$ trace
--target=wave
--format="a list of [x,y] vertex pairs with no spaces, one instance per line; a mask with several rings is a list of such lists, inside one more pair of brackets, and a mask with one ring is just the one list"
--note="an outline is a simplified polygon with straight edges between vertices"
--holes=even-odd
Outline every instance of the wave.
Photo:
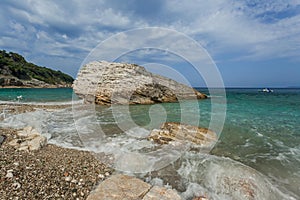
[[[143,127],[133,127],[119,134],[114,134],[115,127],[117,126],[116,122],[110,118],[111,108],[109,107],[101,108],[101,110],[89,109],[86,104],[75,109],[70,107],[65,109],[53,110],[37,110],[33,112],[24,113],[16,115],[10,115],[2,121],[0,121],[0,126],[15,128],[23,128],[26,126],[32,126],[48,138],[49,143],[55,144],[63,147],[89,151],[98,154],[104,153],[112,156],[115,160],[109,160],[114,168],[121,171],[130,172],[146,172],[155,169],[164,169],[166,163],[177,163],[173,161],[181,156],[181,162],[177,169],[172,171],[171,176],[177,175],[180,179],[184,187],[181,194],[184,199],[190,199],[194,196],[207,196],[213,199],[243,199],[243,195],[248,195],[249,199],[295,199],[299,198],[297,190],[299,186],[298,176],[294,169],[287,173],[288,169],[294,167],[293,163],[299,158],[300,146],[293,147],[293,148],[286,146],[275,139],[266,140],[267,136],[253,138],[256,140],[247,140],[243,148],[244,149],[252,147],[256,149],[261,140],[267,141],[261,146],[266,146],[270,142],[270,150],[265,153],[262,152],[258,155],[256,150],[254,156],[247,155],[247,159],[253,159],[253,165],[264,166],[258,161],[263,160],[267,163],[266,171],[259,169],[262,174],[253,169],[227,158],[221,158],[216,156],[196,154],[190,152],[184,153],[184,149],[162,149],[144,138],[149,134]],[[12,102],[9,104],[50,105],[71,105],[75,103],[81,104],[82,100],[77,101],[59,102]],[[269,166],[278,166],[283,162],[281,173],[277,172],[280,176],[270,178]],[[285,151],[284,153],[276,154],[271,150],[277,147]],[[282,184],[285,176],[289,181],[287,184]],[[154,180],[164,179],[161,174]],[[120,112],[118,118],[122,118],[122,112]],[[139,151],[141,154],[134,153]],[[106,162],[106,160],[100,160]]]
[[230,199],[254,199],[252,200],[267,199],[277,200],[285,199],[296,200],[296,195],[285,190],[282,191],[275,182],[271,182],[269,178],[252,168],[228,158],[200,154],[188,153],[183,157],[181,165],[177,172],[180,176],[185,178],[186,184],[186,191],[181,194],[184,199],[190,199],[195,196],[205,196],[211,199],[219,200]]

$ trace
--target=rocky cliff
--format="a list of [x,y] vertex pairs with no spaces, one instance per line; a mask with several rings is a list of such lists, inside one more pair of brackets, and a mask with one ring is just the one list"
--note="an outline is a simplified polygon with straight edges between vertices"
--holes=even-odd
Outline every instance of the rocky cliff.
[[102,61],[100,62],[92,62],[85,65],[79,72],[76,80],[74,81],[73,88],[76,94],[85,99],[86,102],[105,105],[114,104],[149,104],[165,102],[175,102],[186,99],[203,99],[208,97],[192,88],[168,78],[153,74],[149,72],[144,68],[135,64],[113,63]]

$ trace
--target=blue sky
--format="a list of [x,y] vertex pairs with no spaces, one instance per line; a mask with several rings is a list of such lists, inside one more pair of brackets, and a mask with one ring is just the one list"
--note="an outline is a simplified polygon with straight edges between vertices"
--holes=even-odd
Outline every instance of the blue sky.
[[[75,0],[54,0],[50,1],[26,0],[1,0],[0,5],[0,49],[17,52],[25,56],[27,60],[36,64],[63,71],[75,77],[80,66],[91,50],[104,40],[120,32],[138,28],[153,27],[161,27],[178,31],[195,40],[205,48],[216,64],[227,87],[277,87],[300,86],[300,0],[278,0],[274,1],[238,0],[188,0],[184,1],[176,0],[169,1],[159,0],[129,0],[125,1],[119,0],[89,0],[85,1]],[[138,56],[129,60],[137,63],[158,62],[158,60],[149,60],[149,54],[144,54],[141,50]],[[180,65],[169,59],[160,63],[164,65]],[[192,84],[201,86],[202,82],[192,80]],[[187,73],[187,78],[194,79],[192,73]],[[138,39],[132,42],[138,43]]]

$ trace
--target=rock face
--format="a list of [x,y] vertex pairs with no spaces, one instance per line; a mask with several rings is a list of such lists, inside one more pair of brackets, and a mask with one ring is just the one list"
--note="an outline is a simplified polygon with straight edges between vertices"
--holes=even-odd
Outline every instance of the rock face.
[[156,186],[153,186],[150,191],[144,196],[143,200],[181,200],[181,198],[177,193],[175,190],[165,188]]
[[145,194],[150,190],[151,186],[148,184],[139,179],[132,177],[124,175],[115,175],[104,181],[88,196],[87,200],[98,200],[102,199],[109,200],[114,200],[133,199],[131,200],[138,199],[142,199]]
[[9,142],[9,146],[10,145],[21,151],[23,150],[27,150],[31,151],[38,150],[43,147],[46,143],[47,141],[46,137],[42,136],[41,134],[31,127],[25,127],[23,130],[19,131],[18,131],[17,135],[20,137]]
[[153,74],[145,70],[145,68],[134,64],[113,63],[102,61],[100,62],[92,62],[84,66],[79,72],[76,80],[74,81],[73,88],[76,94],[85,99],[85,102],[105,105],[114,104],[149,104],[165,102],[177,102],[178,100],[189,99],[202,99],[207,98],[207,96],[185,85],[161,76]]
[[142,180],[130,176],[124,175],[114,175],[104,181],[88,196],[87,200],[126,200],[181,200],[181,198],[176,191],[171,189],[167,189],[162,187],[155,186],[151,188],[151,185],[142,181]]
[[216,133],[208,129],[180,123],[176,122],[166,122],[159,128],[161,129],[153,129],[148,138],[151,140],[160,144],[166,144],[172,141],[186,142],[190,142],[194,144],[200,145],[204,147],[209,147],[214,144],[217,140],[217,136]]

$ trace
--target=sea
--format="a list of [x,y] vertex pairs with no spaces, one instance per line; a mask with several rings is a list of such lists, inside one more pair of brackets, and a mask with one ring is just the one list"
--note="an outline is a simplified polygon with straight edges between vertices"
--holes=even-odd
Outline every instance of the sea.
[[[48,142],[61,146],[89,151],[102,161],[114,168],[116,172],[120,172],[137,176],[154,185],[163,185],[177,190],[184,199],[191,199],[196,196],[204,196],[210,199],[260,199],[280,200],[285,199],[300,199],[300,88],[272,88],[273,92],[262,92],[260,88],[226,88],[224,93],[218,89],[196,88],[200,91],[206,93],[210,98],[203,100],[190,100],[177,103],[166,103],[150,105],[110,106],[85,105],[73,92],[71,88],[45,89],[0,89],[0,104],[14,104],[18,106],[25,104],[68,104],[73,105],[63,110],[47,110],[39,109],[35,111],[16,115],[10,114],[4,108],[0,114],[5,118],[0,123],[0,127],[22,128],[31,125],[48,138]],[[189,146],[172,145],[160,146],[146,139],[151,130],[157,128],[165,121],[182,122],[212,129],[218,134],[219,138],[216,144],[209,149],[202,149]]]

